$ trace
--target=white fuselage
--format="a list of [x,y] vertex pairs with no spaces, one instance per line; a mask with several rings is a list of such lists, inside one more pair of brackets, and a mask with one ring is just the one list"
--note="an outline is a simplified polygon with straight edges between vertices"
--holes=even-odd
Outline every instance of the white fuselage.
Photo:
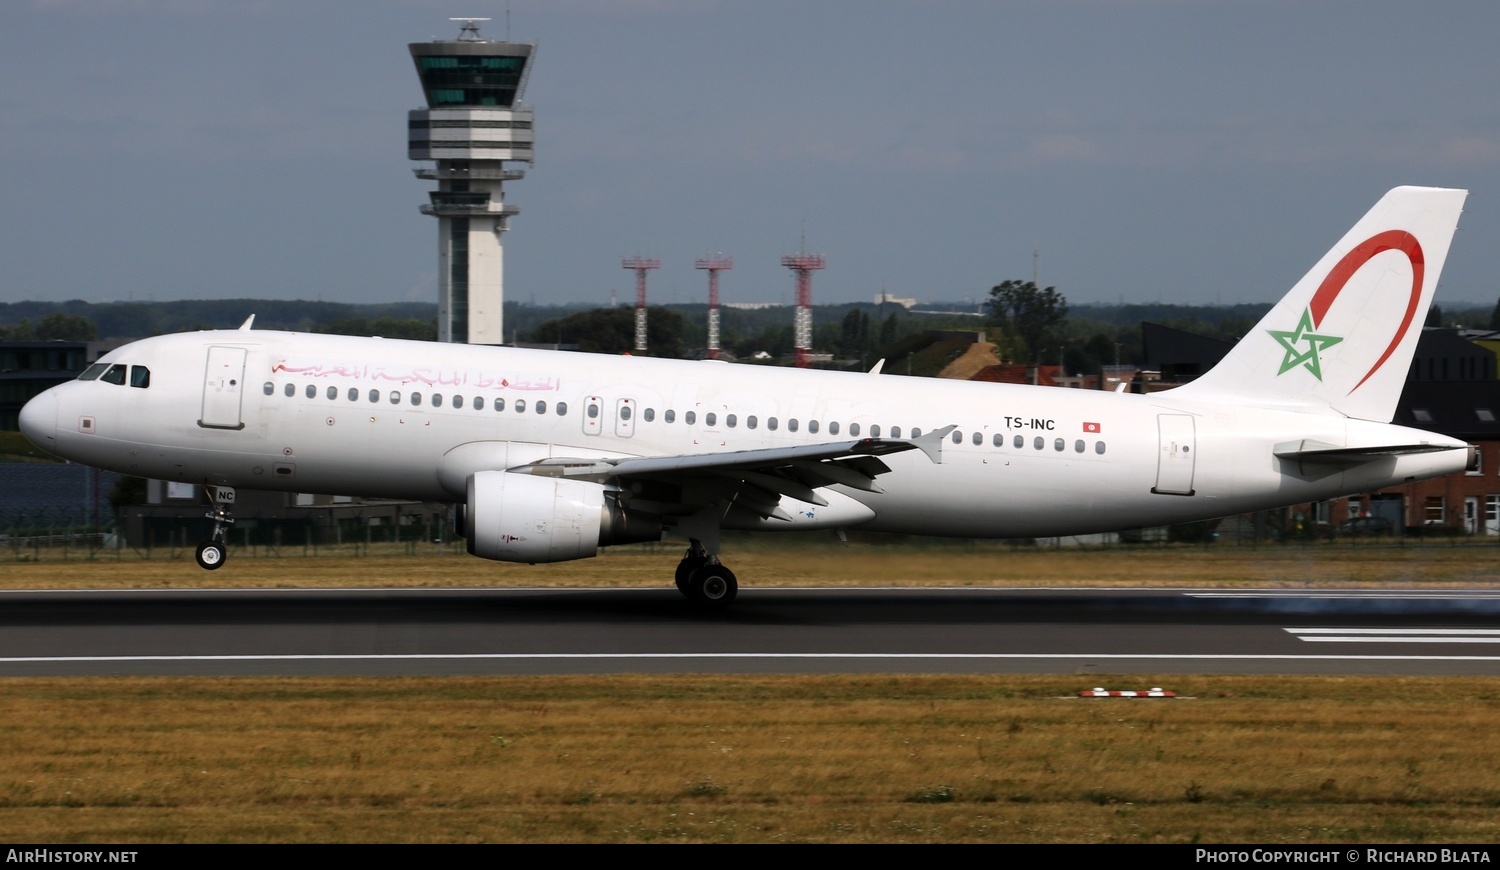
[[[30,438],[64,458],[134,475],[231,487],[462,502],[466,477],[552,458],[606,459],[722,453],[867,438],[904,439],[954,424],[937,464],[921,449],[883,456],[891,471],[878,477],[879,494],[840,486],[825,488],[830,504],[819,506],[782,496],[792,520],[768,519],[746,524],[763,529],[854,528],[940,536],[1009,537],[1078,534],[1202,519],[1364,491],[1463,469],[1466,445],[1444,436],[1343,417],[1326,410],[1269,410],[1174,398],[1174,392],[1143,395],[571,353],[245,330],[168,335],[123,346],[100,361],[149,369],[146,388],[89,379],[58,386],[27,406],[22,423]],[[1390,456],[1345,469],[1326,468],[1311,474],[1272,454],[1276,446],[1300,439],[1338,447],[1421,442],[1446,448],[1438,452]]]

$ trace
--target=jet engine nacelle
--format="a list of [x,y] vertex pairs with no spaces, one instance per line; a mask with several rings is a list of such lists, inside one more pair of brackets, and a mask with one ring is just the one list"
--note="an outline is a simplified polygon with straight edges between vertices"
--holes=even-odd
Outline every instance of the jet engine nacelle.
[[482,558],[511,562],[536,563],[565,561],[596,556],[600,546],[658,540],[662,534],[660,520],[625,510],[603,486],[589,482],[501,471],[485,471],[467,477],[467,503],[462,513],[468,553]]

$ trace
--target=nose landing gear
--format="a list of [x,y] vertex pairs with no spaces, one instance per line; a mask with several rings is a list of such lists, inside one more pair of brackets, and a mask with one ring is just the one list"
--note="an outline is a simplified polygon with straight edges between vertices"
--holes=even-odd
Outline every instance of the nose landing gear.
[[227,559],[227,534],[229,526],[235,522],[230,512],[237,496],[233,487],[207,486],[205,488],[215,508],[204,515],[213,521],[213,529],[210,540],[200,543],[195,552],[195,559],[199,566],[206,570],[215,570],[222,566]]

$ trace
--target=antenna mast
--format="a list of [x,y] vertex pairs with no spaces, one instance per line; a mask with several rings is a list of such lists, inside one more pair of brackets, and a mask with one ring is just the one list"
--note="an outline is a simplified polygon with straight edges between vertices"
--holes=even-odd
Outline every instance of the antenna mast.
[[622,267],[636,272],[636,281],[637,299],[635,317],[635,349],[637,353],[647,353],[647,272],[661,267],[658,259],[635,256],[622,259]]
[[697,269],[709,271],[709,290],[707,324],[707,354],[709,359],[719,359],[719,271],[732,269],[733,263],[731,257],[718,256],[699,259],[694,263]]

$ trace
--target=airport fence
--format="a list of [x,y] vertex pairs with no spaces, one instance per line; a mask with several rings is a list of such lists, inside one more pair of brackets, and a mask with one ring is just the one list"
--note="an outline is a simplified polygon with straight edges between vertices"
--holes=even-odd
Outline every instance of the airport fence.
[[[1412,548],[1475,548],[1500,546],[1500,536],[1458,534],[1331,538],[1314,536],[1281,539],[1168,534],[1166,530],[1148,530],[1144,533],[1033,539],[987,540],[921,538],[898,535],[850,532],[846,537],[854,547],[874,555],[887,548],[918,552],[1071,552],[1098,550],[1131,551],[1318,550],[1330,552]],[[198,544],[209,537],[211,525],[207,519],[147,518],[127,536],[116,523],[99,524],[88,511],[50,508],[0,513],[0,562],[27,562],[43,560],[174,560],[191,557]],[[392,524],[355,515],[330,524],[297,518],[241,517],[229,530],[228,543],[235,558],[359,557],[401,555],[426,558],[466,555],[466,545],[445,518],[429,513],[413,513]],[[831,533],[789,533],[781,535],[726,533],[726,550],[829,546]],[[655,544],[631,545],[631,550],[675,555],[684,545],[673,538]]]

